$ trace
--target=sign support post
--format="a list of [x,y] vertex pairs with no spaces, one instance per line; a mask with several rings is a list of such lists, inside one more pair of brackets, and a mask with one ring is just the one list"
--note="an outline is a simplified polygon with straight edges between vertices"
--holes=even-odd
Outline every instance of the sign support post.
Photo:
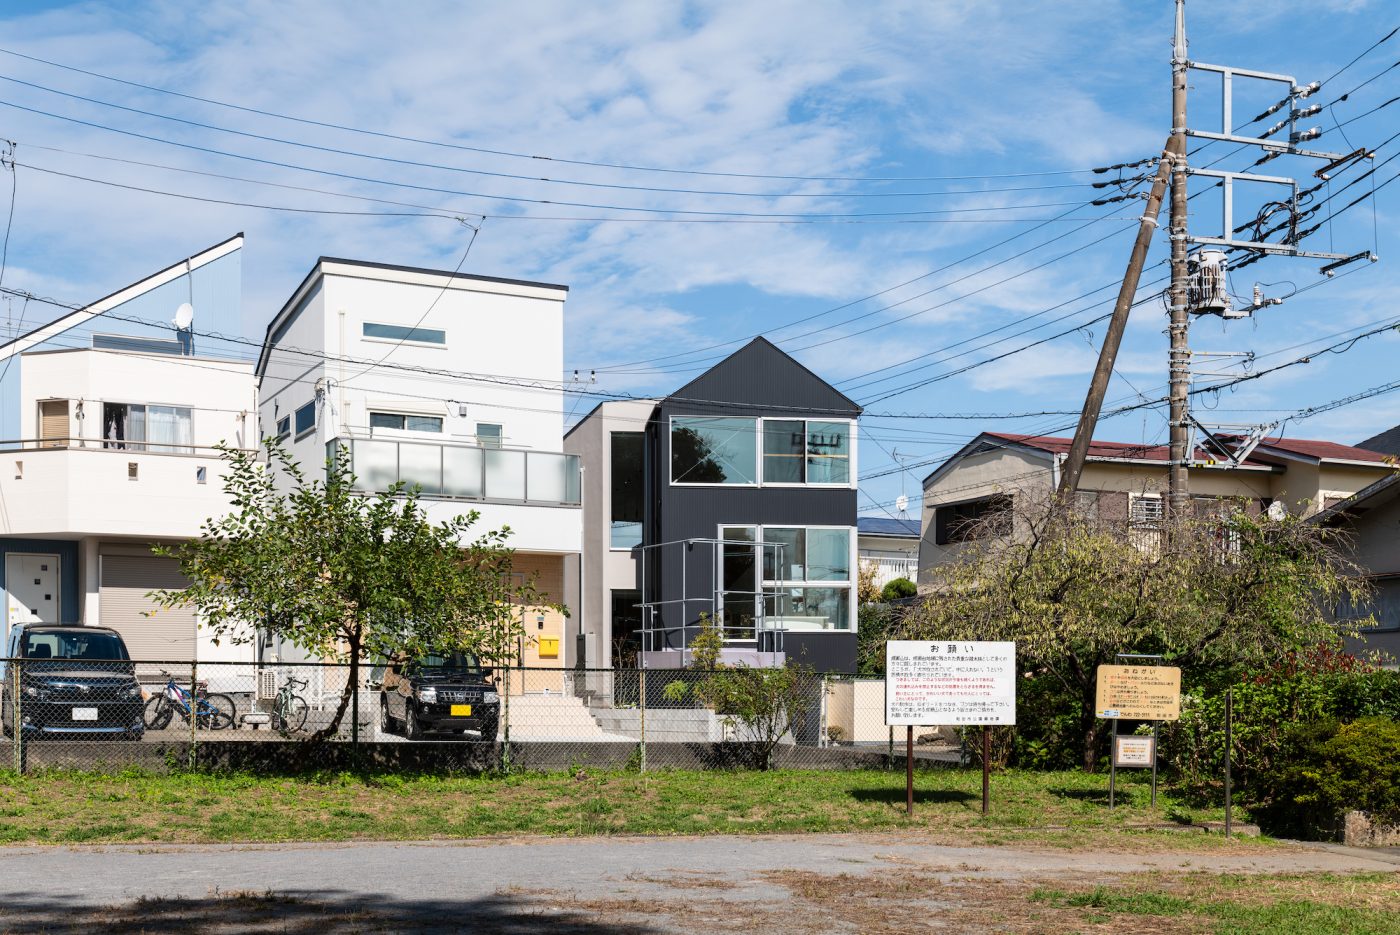
[[[1157,746],[1161,722],[1179,720],[1181,668],[1135,661],[1142,660],[1160,664],[1163,656],[1121,653],[1116,656],[1120,661],[1133,660],[1130,664],[1102,665],[1098,667],[1095,707],[1097,717],[1112,720],[1109,795],[1109,809],[1116,807],[1116,771],[1119,766],[1151,769],[1151,808],[1157,808],[1157,789],[1159,768]],[[1121,719],[1152,722],[1151,738],[1135,734],[1119,735],[1119,723]]]
[[1110,763],[1109,809],[1115,808],[1116,774],[1117,758],[1118,718],[1114,717],[1112,721],[1111,750]]
[[990,766],[990,727],[985,725],[982,728],[982,816],[987,816],[989,812]]
[[914,774],[913,765],[914,760],[913,753],[913,726],[906,726],[906,813],[908,817],[912,817],[914,808],[914,797],[913,778]]
[[924,641],[892,640],[886,642],[886,723],[891,729],[891,761],[893,750],[893,726],[906,726],[906,815],[913,815],[914,727],[919,726],[948,726],[964,728],[982,727],[983,816],[990,812],[990,789],[991,725],[1015,725],[1016,688],[1015,643],[1007,641]]

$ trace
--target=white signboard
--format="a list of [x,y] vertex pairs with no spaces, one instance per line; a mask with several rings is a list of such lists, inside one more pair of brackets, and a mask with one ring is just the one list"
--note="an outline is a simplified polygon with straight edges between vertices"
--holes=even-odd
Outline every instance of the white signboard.
[[1015,676],[1015,643],[978,641],[888,641],[886,652],[886,724],[894,726],[957,726],[1012,725],[1016,722]]

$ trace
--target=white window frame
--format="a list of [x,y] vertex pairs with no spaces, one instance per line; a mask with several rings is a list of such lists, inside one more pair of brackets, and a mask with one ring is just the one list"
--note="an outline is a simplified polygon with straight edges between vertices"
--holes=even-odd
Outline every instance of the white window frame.
[[[401,433],[410,437],[431,436],[440,436],[446,433],[446,420],[444,416],[433,414],[402,412],[383,409],[370,409],[367,413],[368,426],[371,435],[380,432]],[[404,427],[400,428],[376,427],[372,424],[374,415],[396,416],[404,421]],[[437,430],[410,429],[406,425],[410,418],[437,419],[439,426]]]
[[[847,593],[849,627],[844,629],[816,630],[793,630],[788,632],[845,633],[856,633],[859,627],[857,586],[859,563],[858,531],[855,526],[786,524],[782,523],[761,524],[729,522],[717,525],[716,538],[723,542],[727,530],[747,529],[753,531],[755,539],[752,545],[757,556],[756,582],[759,592],[755,597],[756,601],[765,600],[771,592],[784,589],[809,588],[845,589]],[[768,529],[836,530],[845,531],[848,536],[848,578],[839,580],[811,580],[771,579],[764,577],[765,534]],[[716,573],[720,576],[714,591],[722,597],[726,592],[723,586],[723,545],[719,545],[720,554],[716,563]],[[749,643],[754,640],[731,640],[726,637],[726,642]],[[807,565],[804,557],[804,574]]]
[[180,403],[173,403],[145,400],[103,398],[96,401],[99,414],[99,436],[98,441],[105,449],[108,442],[105,436],[105,412],[103,408],[106,404],[144,407],[149,415],[149,407],[154,407],[189,410],[190,416],[190,452],[179,451],[172,447],[151,442],[147,439],[136,440],[124,439],[120,443],[130,446],[144,446],[156,444],[156,448],[142,448],[111,449],[118,450],[139,451],[143,453],[192,454],[199,446],[195,443],[196,433],[196,407]]
[[[804,416],[790,416],[748,417],[739,415],[691,414],[682,413],[671,415],[668,419],[666,438],[666,469],[669,486],[714,489],[738,489],[768,487],[790,489],[822,489],[831,490],[854,489],[858,486],[857,450],[858,446],[858,421],[854,419],[832,418],[808,418]],[[703,419],[707,418],[752,418],[755,424],[755,448],[754,481],[742,483],[710,483],[677,481],[672,478],[672,452],[671,447],[675,420],[680,419]],[[764,447],[765,425],[767,421],[802,422],[804,442],[804,472],[806,453],[807,423],[814,422],[843,423],[849,426],[850,457],[847,482],[832,483],[767,481],[764,476]]]
[[[448,346],[447,329],[443,328],[431,328],[421,325],[409,326],[388,322],[369,320],[361,320],[361,327],[360,340],[366,342],[445,350]],[[400,339],[370,336],[364,333],[365,325],[377,325],[394,328],[405,328],[409,330],[426,330],[439,331],[443,333],[443,342],[424,341],[406,338]]]
[[[782,488],[851,489],[857,486],[856,476],[857,420],[838,418],[809,418],[797,416],[789,417],[770,416],[772,417],[759,417],[759,486]],[[810,422],[842,423],[849,426],[848,436],[850,451],[847,481],[833,483],[805,481],[796,483],[790,482],[769,481],[763,476],[764,458],[763,444],[766,431],[766,425],[768,421],[779,422],[799,421],[803,423],[804,452],[803,457],[805,473],[807,456],[806,447],[809,434],[807,427]]]
[[[666,444],[665,468],[669,484],[675,487],[688,487],[712,489],[742,489],[761,487],[761,463],[762,451],[761,420],[756,417],[729,415],[676,414],[669,417]],[[677,481],[672,477],[674,469],[672,446],[674,423],[677,419],[750,419],[754,422],[755,438],[755,461],[753,472],[754,481],[739,483],[712,483]]]

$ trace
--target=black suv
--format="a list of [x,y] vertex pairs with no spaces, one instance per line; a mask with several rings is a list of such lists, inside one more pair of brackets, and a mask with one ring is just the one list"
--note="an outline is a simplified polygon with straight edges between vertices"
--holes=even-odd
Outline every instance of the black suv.
[[429,655],[406,663],[392,662],[384,666],[380,680],[380,730],[385,733],[403,732],[408,739],[420,739],[428,732],[478,733],[482,741],[495,741],[498,732],[500,703],[496,687],[489,679],[489,674],[473,654],[455,652]]
[[[0,722],[6,735],[14,734],[16,709],[14,691],[18,680],[18,719],[23,737],[117,737],[138,741],[144,733],[142,692],[122,636],[112,629],[74,625],[46,625],[30,623],[13,626],[3,656],[13,661],[3,663],[3,685],[0,689]],[[19,668],[17,681],[11,667]]]

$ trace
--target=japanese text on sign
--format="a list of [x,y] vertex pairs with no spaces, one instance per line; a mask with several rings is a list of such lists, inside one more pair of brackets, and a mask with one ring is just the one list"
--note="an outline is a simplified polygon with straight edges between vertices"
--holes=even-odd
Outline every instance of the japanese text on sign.
[[1114,738],[1114,765],[1119,768],[1150,768],[1155,760],[1155,738],[1151,736],[1119,735]]
[[1181,670],[1176,667],[1129,665],[1100,665],[1097,671],[1097,680],[1095,709],[1098,717],[1137,720],[1175,721],[1180,719],[1180,690]]
[[1015,680],[1015,642],[957,641],[888,641],[886,649],[886,723],[890,725],[951,726],[1013,725],[1016,717]]

